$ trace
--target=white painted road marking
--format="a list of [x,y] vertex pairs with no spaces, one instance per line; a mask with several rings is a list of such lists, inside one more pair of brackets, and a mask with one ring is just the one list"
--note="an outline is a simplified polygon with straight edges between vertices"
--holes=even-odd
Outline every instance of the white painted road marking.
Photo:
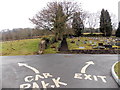
[[93,75],[94,80],[97,81],[98,81],[97,76]]
[[79,73],[75,73],[74,78],[77,79],[84,80],[82,79],[87,80],[91,80],[89,81],[93,80],[96,81],[100,80],[105,83],[107,83],[106,78],[106,76],[102,76],[98,75],[99,76],[93,75],[83,74]]
[[[55,85],[49,85],[51,84],[44,82],[46,81],[41,81],[42,87],[45,88],[52,87],[50,88],[55,88],[56,85],[57,88],[61,86],[59,85],[63,85],[65,86],[68,84],[60,81],[60,77],[56,78],[58,79],[52,78],[54,76],[49,73],[43,73],[42,72],[43,76],[39,74],[41,73],[35,68],[28,65],[24,63],[19,63],[17,64],[21,67],[22,66],[24,66],[30,69],[36,73],[35,77],[33,76],[26,76],[24,79],[25,82],[30,82],[25,84],[20,85],[20,88],[31,88],[29,87],[36,88],[40,88],[37,82],[36,81],[37,81],[40,79],[44,79],[51,78]],[[32,84],[32,85],[29,83],[33,82]],[[32,81],[36,80],[34,81],[36,82],[34,82]]]
[[97,77],[101,78],[101,79],[104,83],[108,82],[105,80],[106,76],[99,76]]
[[41,73],[35,68],[28,65],[24,63],[18,63],[19,66],[24,66],[30,69],[36,73],[37,74]]
[[91,65],[94,65],[93,61],[88,61],[90,62],[85,62],[88,64],[86,65],[81,69],[81,73],[85,73],[87,68]]
[[34,80],[33,77],[34,76],[28,76],[24,78],[25,82],[32,82]]
[[60,84],[66,86],[68,84],[66,83],[60,82],[60,78],[59,76],[56,80],[55,78],[52,79],[55,84],[57,88],[60,87]]
[[[91,80],[98,81],[100,79],[102,80],[102,82],[106,83],[107,81],[106,80],[106,76],[99,76],[98,74],[98,76],[86,74],[86,70],[90,65],[94,65],[94,62],[93,61],[92,61],[85,62],[88,64],[86,65],[81,69],[81,73],[75,73],[74,78],[77,79],[83,80],[81,79],[87,80]],[[98,79],[98,78],[99,78],[99,79]]]
[[[58,88],[62,85],[66,86],[68,84],[60,81],[60,77],[56,78],[57,79],[53,78],[53,75],[49,73],[41,73],[43,75],[40,75],[40,73],[37,69],[28,65],[24,63],[18,63],[18,64],[20,67],[23,66],[28,68],[35,72],[37,74],[34,76],[27,76],[24,78],[25,82],[30,82],[25,84],[20,85],[20,88],[31,88],[29,87],[36,88],[40,88],[38,83],[35,81],[38,81],[40,79],[41,80],[42,78],[41,84],[43,88],[51,88],[49,87],[53,88],[57,87]],[[102,82],[106,83],[107,81],[106,80],[106,76],[98,76],[86,74],[86,70],[90,65],[94,65],[94,62],[93,61],[89,61],[85,63],[87,64],[81,69],[81,73],[75,73],[75,74],[74,78],[79,79],[89,80],[92,81],[90,80],[98,81],[100,78]],[[51,85],[51,84],[44,81],[42,80],[44,79],[48,79],[46,78],[51,78],[53,82],[55,85]],[[32,82],[32,84],[28,84],[31,82]]]
[[81,79],[82,79],[82,74],[80,73],[75,73],[75,74],[74,78]]
[[83,79],[88,80],[86,79],[91,80],[92,80],[91,77],[91,75],[84,74],[85,78]]
[[46,87],[50,84],[49,83],[45,83],[44,81],[41,81],[43,88],[48,88]]

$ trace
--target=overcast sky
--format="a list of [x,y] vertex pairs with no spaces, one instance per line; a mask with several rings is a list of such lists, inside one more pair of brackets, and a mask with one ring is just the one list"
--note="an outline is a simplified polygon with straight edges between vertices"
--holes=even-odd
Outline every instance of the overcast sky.
[[[5,29],[22,28],[32,27],[34,26],[29,20],[29,18],[31,18],[39,11],[44,7],[45,7],[47,2],[53,1],[55,0],[0,0],[0,30]],[[101,11],[102,8],[106,9],[111,13],[116,14],[117,17],[118,15],[118,1],[120,1],[120,0],[73,0],[80,3],[81,3],[83,9],[87,11],[94,12]],[[57,0],[60,1],[64,1],[62,0]],[[69,1],[71,0],[67,0]]]

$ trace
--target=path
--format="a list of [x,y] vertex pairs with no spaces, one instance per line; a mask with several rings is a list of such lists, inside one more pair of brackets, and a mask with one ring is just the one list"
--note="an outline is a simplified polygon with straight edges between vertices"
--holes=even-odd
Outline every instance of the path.
[[66,39],[67,38],[63,38],[62,42],[61,43],[60,51],[68,51],[68,45]]

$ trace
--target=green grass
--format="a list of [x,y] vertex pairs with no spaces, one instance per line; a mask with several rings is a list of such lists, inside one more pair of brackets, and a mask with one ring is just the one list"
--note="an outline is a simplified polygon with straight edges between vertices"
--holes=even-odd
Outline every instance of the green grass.
[[114,68],[117,75],[118,75],[118,76],[120,80],[120,62],[118,62],[115,66]]
[[31,55],[35,54],[38,50],[38,45],[41,39],[26,39],[22,40],[18,40],[12,41],[1,42],[2,48],[0,48],[0,53],[1,51],[3,56],[4,56],[8,55],[6,56],[19,55]]
[[[3,56],[8,56],[23,55],[32,55],[37,54],[37,53],[39,49],[39,47],[38,46],[41,40],[40,38],[36,39],[29,39],[19,40],[9,41],[1,42],[0,45],[2,45],[2,47],[0,47],[0,54]],[[59,51],[57,50],[60,44],[60,41],[49,45],[47,48],[47,49],[44,50],[44,54],[51,54],[56,53]],[[50,39],[54,36],[48,36],[50,37],[47,36],[43,36]],[[54,46],[56,48],[50,48]]]
[[[37,39],[31,39],[17,40],[11,41],[1,42],[0,45],[1,43],[2,47],[0,47],[0,54],[4,55],[2,56],[7,56],[22,55],[32,55],[37,54],[38,50],[38,46],[41,39],[39,38]],[[95,47],[99,45],[97,44],[101,42],[104,44],[106,43],[103,41],[107,39],[105,38],[99,37],[99,40],[96,40],[90,37],[78,37],[74,38],[71,38],[73,39],[67,38],[67,41],[69,50],[81,50],[79,47],[86,47],[83,49],[82,50],[90,50],[94,47],[92,45],[95,41],[96,42],[96,46]],[[44,54],[52,53],[50,54],[57,53],[58,51],[58,47],[60,46],[60,42],[60,41],[53,44],[49,44],[49,47],[48,45],[47,49],[44,50]],[[50,39],[52,39],[53,36],[43,36],[46,37]],[[87,43],[86,44],[82,43],[86,40],[87,40]],[[71,43],[71,41],[75,41],[75,43]],[[92,41],[92,44],[89,43],[89,41]],[[77,45],[76,46],[76,41],[79,44]],[[77,40],[79,39],[80,41]]]

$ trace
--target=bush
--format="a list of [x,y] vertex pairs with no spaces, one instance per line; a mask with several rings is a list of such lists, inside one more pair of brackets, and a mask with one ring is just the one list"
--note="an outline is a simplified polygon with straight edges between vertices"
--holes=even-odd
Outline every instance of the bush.
[[55,38],[56,37],[43,37],[42,40],[45,40],[46,44],[46,48],[49,48],[47,47],[51,45],[49,44],[53,44],[57,42]]
[[55,37],[51,37],[50,43],[52,44],[56,42],[56,41]]
[[45,37],[43,37],[42,40],[45,40],[45,47],[47,48],[49,46],[50,40],[49,38]]

